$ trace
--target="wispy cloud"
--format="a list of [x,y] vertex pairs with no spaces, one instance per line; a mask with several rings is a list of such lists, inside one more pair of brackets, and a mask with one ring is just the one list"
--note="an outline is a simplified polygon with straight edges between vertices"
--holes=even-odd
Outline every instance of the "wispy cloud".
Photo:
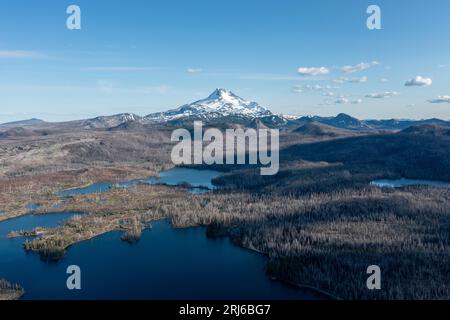
[[301,93],[311,91],[322,91],[335,89],[339,89],[339,87],[337,86],[332,86],[328,85],[324,86],[320,85],[312,85],[308,84],[306,85],[297,85],[293,87],[293,91],[297,93]]
[[339,97],[336,101],[335,99],[335,104],[344,104],[349,103],[349,100],[347,98],[343,97]]
[[445,103],[450,103],[450,97],[449,95],[445,95],[443,96],[438,96],[438,98],[436,99],[427,100],[431,103],[436,103],[434,104]]
[[297,93],[302,93],[308,91],[320,91],[324,90],[324,87],[320,85],[297,85],[293,87],[293,91]]
[[0,50],[0,59],[36,59],[45,58],[46,56],[45,54],[35,51],[15,50]]
[[428,78],[420,76],[416,76],[416,77],[405,82],[405,86],[409,87],[416,86],[428,86],[432,85],[433,82],[431,78]]
[[350,98],[343,95],[340,95],[334,102],[334,104],[359,104],[363,102],[363,100],[362,99],[358,99],[350,100]]
[[345,73],[354,73],[360,71],[366,70],[366,69],[370,68],[371,65],[369,63],[365,63],[364,62],[354,65],[348,65],[341,68],[341,71]]
[[194,74],[202,72],[202,69],[198,68],[188,68],[186,71],[187,73]]
[[395,91],[390,92],[388,91],[389,92],[377,93],[373,93],[366,95],[366,98],[381,99],[389,98],[395,96],[397,96],[399,93]]
[[351,101],[351,104],[360,104],[364,101],[361,99],[358,99]]
[[337,79],[333,80],[333,82],[338,84],[351,83],[365,83],[368,81],[368,77],[366,76],[362,76],[364,77],[349,78],[345,77],[341,77]]
[[314,76],[325,75],[329,73],[329,69],[325,67],[301,67],[296,71],[302,76]]
[[357,72],[362,71],[368,69],[372,66],[375,66],[380,64],[381,63],[377,61],[373,61],[370,63],[362,62],[358,64],[354,65],[348,65],[341,68],[341,71],[348,74]]

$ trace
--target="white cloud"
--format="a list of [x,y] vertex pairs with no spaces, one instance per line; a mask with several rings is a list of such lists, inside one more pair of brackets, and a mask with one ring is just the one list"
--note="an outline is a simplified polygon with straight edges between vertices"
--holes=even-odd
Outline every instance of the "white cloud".
[[337,79],[334,79],[333,82],[337,84],[343,84],[347,81],[344,80],[347,78],[341,78]]
[[354,78],[350,79],[350,82],[353,83],[364,83],[368,81],[368,77],[366,76],[364,76],[360,78]]
[[191,74],[199,73],[202,72],[202,69],[196,68],[189,68],[185,71]]
[[391,92],[375,93],[374,93],[366,95],[366,98],[380,99],[389,98],[398,95],[399,93],[395,91]]
[[380,81],[384,83],[385,83],[389,81],[388,79],[384,78],[380,79]]
[[44,58],[45,56],[44,54],[34,51],[13,50],[11,51],[6,50],[2,50],[1,52],[0,50],[0,58],[3,59],[35,59]]
[[335,99],[335,104],[345,104],[349,102],[349,100],[347,98],[343,97],[339,97],[336,101]]
[[427,78],[420,76],[416,76],[415,78],[408,80],[405,84],[405,86],[411,87],[414,86],[429,86],[432,84],[432,80],[431,78]]
[[333,80],[333,82],[340,84],[347,83],[364,83],[368,81],[368,77],[366,76],[362,76],[364,77],[356,78],[351,78],[341,77],[338,79]]
[[437,67],[442,68],[446,68],[449,66],[445,64],[441,64]]
[[324,87],[320,85],[298,85],[293,87],[293,91],[298,93],[302,93],[308,91],[322,91],[329,87]]
[[446,95],[442,96],[438,96],[438,98],[436,99],[427,100],[431,103],[450,103],[450,97],[449,95]]
[[354,65],[348,65],[341,68],[342,72],[347,73],[353,73],[365,70],[371,67],[371,65],[372,64],[368,63],[361,62],[361,63]]
[[325,67],[299,67],[297,71],[300,75],[305,76],[312,76],[325,75],[329,73],[329,69],[328,69]]
[[364,101],[361,99],[358,99],[351,101],[351,104],[360,104]]
[[322,96],[331,96],[335,94],[331,90],[336,90],[341,88],[339,86],[323,85],[325,86],[319,85],[312,85],[308,84],[306,85],[299,85],[293,86],[292,90],[297,93],[312,92],[324,92]]

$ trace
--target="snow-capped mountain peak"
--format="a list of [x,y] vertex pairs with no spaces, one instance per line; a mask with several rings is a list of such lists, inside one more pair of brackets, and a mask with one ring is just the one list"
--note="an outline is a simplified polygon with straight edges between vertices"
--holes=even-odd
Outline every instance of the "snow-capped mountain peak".
[[230,91],[222,88],[217,88],[214,92],[209,95],[206,99],[200,101],[218,100],[230,103],[238,103],[244,100],[239,97]]
[[218,88],[206,98],[182,106],[176,109],[165,112],[150,114],[144,118],[148,121],[168,121],[188,117],[196,117],[204,119],[209,119],[227,116],[241,116],[255,118],[273,115],[270,111],[262,107],[258,103],[248,101],[243,99],[226,89]]

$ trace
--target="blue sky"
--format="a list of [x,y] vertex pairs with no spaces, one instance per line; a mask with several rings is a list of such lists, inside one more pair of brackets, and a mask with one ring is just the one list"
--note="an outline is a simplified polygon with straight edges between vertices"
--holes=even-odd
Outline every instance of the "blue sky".
[[[205,97],[217,87],[224,87],[247,99],[256,101],[275,112],[300,115],[333,115],[344,112],[360,118],[450,118],[450,0],[398,0],[394,1],[334,0],[283,0],[273,1],[239,0],[216,1],[208,0],[160,1],[138,0],[120,1],[108,0],[43,0],[37,1],[7,0],[0,2],[0,122],[36,117],[51,121],[75,119],[126,112],[132,112],[142,115],[175,107]],[[380,6],[382,14],[382,30],[368,30],[366,26],[366,9],[371,3]],[[82,15],[82,30],[66,29],[66,8],[72,4],[80,5]],[[329,73],[314,76],[311,68],[321,68]],[[413,79],[413,86],[405,86],[406,82]],[[306,72],[299,74],[299,68]]]

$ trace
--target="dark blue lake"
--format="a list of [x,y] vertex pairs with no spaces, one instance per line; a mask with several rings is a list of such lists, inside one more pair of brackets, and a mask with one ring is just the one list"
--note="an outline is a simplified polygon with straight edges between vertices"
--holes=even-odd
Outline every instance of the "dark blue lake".
[[[206,237],[204,228],[172,229],[167,219],[152,223],[152,228],[145,230],[139,243],[131,245],[120,240],[121,232],[111,232],[76,245],[70,248],[63,259],[57,262],[42,262],[38,255],[25,252],[22,247],[23,238],[9,239],[4,237],[9,231],[24,228],[33,228],[37,226],[55,226],[59,219],[69,218],[71,214],[50,214],[43,216],[28,216],[0,223],[0,275],[13,282],[19,283],[25,288],[26,293],[23,299],[254,299],[312,299],[320,297],[311,292],[295,288],[270,279],[265,273],[264,267],[266,258],[258,254],[235,246],[227,239],[213,240]],[[82,273],[82,291],[71,291],[66,288],[66,268],[70,265],[79,265]]]
[[[206,237],[205,228],[172,229],[168,220],[153,222],[152,227],[144,231],[139,242],[131,245],[120,240],[121,232],[111,232],[70,247],[63,259],[57,262],[44,262],[36,254],[24,252],[22,245],[25,239],[21,238],[8,239],[5,235],[14,230],[31,230],[38,226],[53,227],[75,215],[70,213],[63,214],[30,215],[0,222],[0,276],[12,282],[21,284],[27,291],[23,299],[292,299],[316,299],[324,297],[309,290],[303,290],[271,280],[265,273],[266,258],[260,254],[235,246],[227,238],[214,240]],[[175,169],[161,174],[159,181],[173,185],[185,181],[194,185],[212,188],[211,179],[220,173],[187,169]],[[79,265],[82,273],[82,291],[69,291],[66,286],[67,275],[66,270],[69,265]],[[81,193],[102,192],[91,187],[77,190]]]

